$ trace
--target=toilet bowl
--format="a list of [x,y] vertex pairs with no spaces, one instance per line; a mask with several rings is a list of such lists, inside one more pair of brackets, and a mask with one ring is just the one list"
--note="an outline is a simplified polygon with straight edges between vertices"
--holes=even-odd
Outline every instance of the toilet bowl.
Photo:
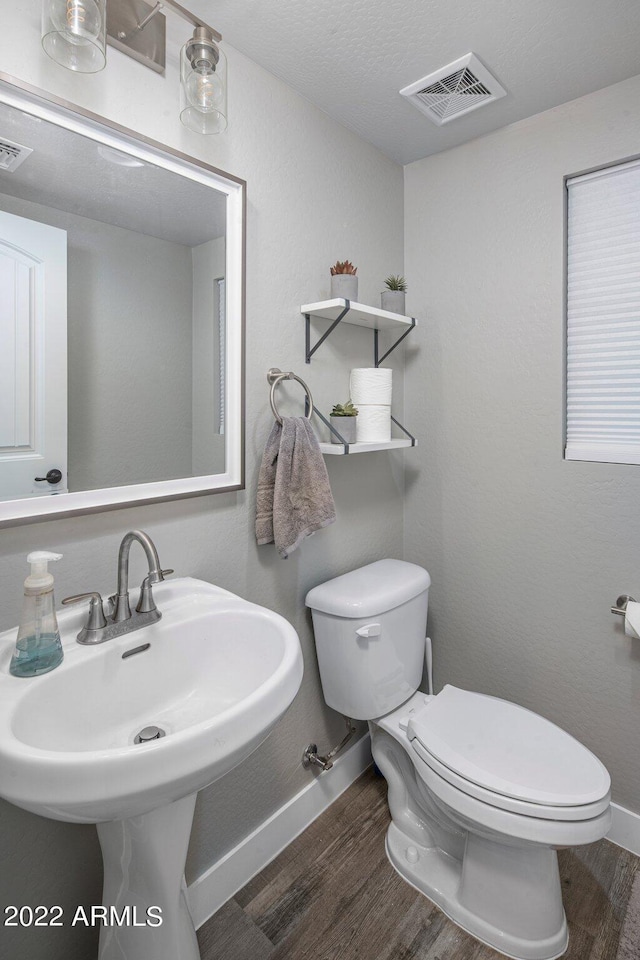
[[369,720],[374,760],[388,783],[388,801],[392,820],[386,838],[386,853],[397,872],[476,938],[515,960],[551,960],[564,954],[569,940],[562,902],[556,849],[600,840],[610,828],[610,779],[606,769],[588,749],[553,723],[513,703],[448,685],[434,697],[419,692],[424,657],[429,575],[419,566],[396,560],[381,560],[311,589],[305,601],[311,609],[325,702],[350,718]]

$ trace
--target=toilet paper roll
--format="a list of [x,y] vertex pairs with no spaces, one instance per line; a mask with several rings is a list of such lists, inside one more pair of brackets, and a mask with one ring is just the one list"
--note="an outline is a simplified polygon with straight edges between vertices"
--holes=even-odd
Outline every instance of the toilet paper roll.
[[358,405],[359,413],[357,419],[357,442],[385,442],[391,440],[391,405]]
[[640,639],[640,602],[628,601],[626,608],[625,616],[624,620],[625,634],[636,639]]
[[388,368],[356,368],[351,370],[350,379],[350,398],[356,406],[360,404],[377,405],[390,405],[392,401],[392,370]]

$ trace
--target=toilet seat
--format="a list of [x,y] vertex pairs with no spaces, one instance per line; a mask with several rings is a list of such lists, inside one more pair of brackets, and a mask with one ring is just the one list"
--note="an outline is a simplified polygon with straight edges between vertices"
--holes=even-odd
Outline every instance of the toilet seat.
[[573,808],[527,803],[485,791],[460,777],[457,785],[452,782],[457,775],[443,767],[448,777],[442,776],[434,769],[438,762],[422,746],[416,738],[408,739],[409,730],[418,718],[422,719],[429,714],[424,711],[436,699],[418,691],[399,708],[369,723],[375,741],[377,728],[387,734],[401,746],[413,769],[416,786],[425,797],[425,801],[442,804],[445,815],[455,820],[460,827],[475,834],[495,839],[498,835],[505,844],[534,843],[558,848],[594,842],[607,834],[611,823],[611,812],[608,794],[597,803]]
[[610,779],[607,770],[588,749],[564,731],[538,715],[515,704],[484,695],[446,686],[444,690],[411,716],[406,734],[418,759],[417,770],[425,765],[454,788],[489,805],[520,815],[555,821],[580,821],[595,818],[608,809],[610,800]]
[[565,819],[554,819],[549,817],[550,812],[561,809],[530,805],[526,813],[507,809],[494,802],[498,795],[493,795],[489,803],[453,785],[442,777],[409,746],[418,782],[426,792],[444,804],[445,811],[457,821],[462,828],[493,839],[497,833],[506,844],[522,841],[558,848],[592,843],[606,835],[611,825],[611,810],[608,796],[601,812],[586,819],[568,819],[565,812]]
[[438,777],[450,784],[453,788],[490,806],[523,816],[552,821],[573,822],[592,819],[607,811],[610,805],[610,790],[598,802],[573,806],[556,806],[548,804],[537,804],[509,797],[489,791],[465,779],[442,764],[426,750],[419,741],[413,740],[410,745],[416,757],[416,769],[422,779],[426,779],[422,774],[422,769],[425,765]]

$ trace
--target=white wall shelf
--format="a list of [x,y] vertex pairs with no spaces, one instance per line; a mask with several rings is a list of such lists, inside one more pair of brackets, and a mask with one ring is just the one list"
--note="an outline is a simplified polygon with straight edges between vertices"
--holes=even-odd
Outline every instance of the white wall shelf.
[[401,326],[414,326],[416,322],[414,318],[409,317],[340,298],[328,300],[301,306],[300,311],[303,315],[309,315],[317,318],[335,321],[347,307],[348,313],[343,317],[343,322],[375,329],[392,329]]
[[[348,455],[354,454],[375,452],[385,450],[391,450],[409,448],[418,444],[410,439],[394,439],[387,441],[348,444]],[[344,445],[339,443],[320,442],[319,446],[321,451],[324,455],[345,455]]]
[[[306,363],[310,363],[315,352],[341,322],[368,328],[374,331],[374,363],[377,368],[410,332],[416,325],[416,319],[345,299],[336,298],[330,300],[302,305],[300,311],[305,319],[305,355]],[[328,428],[332,435],[340,438],[340,443],[320,442],[320,449],[324,455],[345,455],[398,449],[416,446],[416,440],[395,417],[391,417],[392,422],[405,434],[405,438],[368,443],[346,443],[326,418],[316,408],[315,413]],[[384,355],[380,358],[378,334],[380,330],[387,331],[394,330],[401,334]],[[330,326],[312,347],[311,344],[311,319],[318,319],[330,321]]]
[[[377,368],[410,332],[416,325],[416,319],[345,299],[337,298],[310,304],[302,305],[300,311],[305,318],[306,343],[305,348],[305,362],[310,363],[313,355],[321,345],[341,322],[370,328],[374,333],[374,364]],[[378,335],[380,330],[395,330],[401,334],[381,358],[379,355],[379,340]],[[331,325],[312,347],[311,345],[311,318],[331,321]]]

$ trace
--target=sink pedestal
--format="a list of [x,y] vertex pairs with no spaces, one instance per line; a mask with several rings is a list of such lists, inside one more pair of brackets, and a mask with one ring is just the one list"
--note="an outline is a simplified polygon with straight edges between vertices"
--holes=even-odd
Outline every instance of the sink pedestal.
[[[185,896],[184,870],[196,799],[196,793],[185,798],[131,819],[98,823],[97,828],[104,861],[103,906],[111,909],[106,926],[101,927],[98,960],[201,960],[195,931]],[[160,925],[156,919],[160,914],[163,919]],[[149,913],[149,907],[161,908]],[[122,927],[116,924],[124,916]]]

